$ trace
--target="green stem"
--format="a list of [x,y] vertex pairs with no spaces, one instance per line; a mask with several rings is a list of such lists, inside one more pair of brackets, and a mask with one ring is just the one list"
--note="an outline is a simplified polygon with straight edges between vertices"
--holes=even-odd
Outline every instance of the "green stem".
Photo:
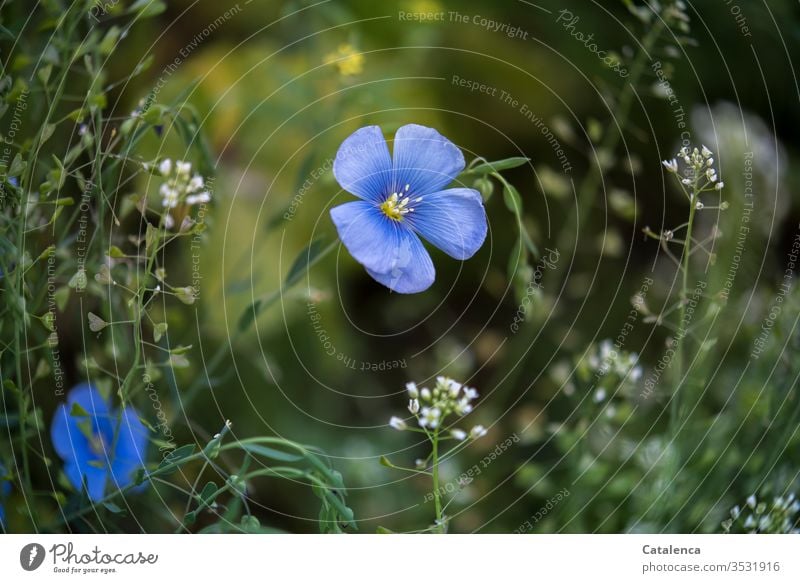
[[439,488],[439,468],[438,445],[439,430],[437,426],[433,434],[432,441],[432,476],[434,500],[435,504],[436,520],[437,529],[442,527],[442,512]]
[[[53,526],[53,529],[61,524],[66,524],[90,511],[95,510],[119,496],[128,493],[141,484],[136,483],[132,483],[124,487],[117,489],[108,494],[100,500],[66,515]],[[159,476],[173,472],[175,468],[200,459],[207,459],[205,451],[201,451],[184,458],[174,464],[170,464],[157,469],[147,474],[147,479],[150,481]]]
[[[592,200],[596,195],[602,173],[602,169],[598,163],[590,166],[586,176],[578,188],[578,199],[577,208],[583,210],[578,219],[576,230],[569,230],[570,220],[566,218],[555,236],[557,248],[566,258],[574,253],[574,233],[586,234],[584,228],[589,218]],[[511,363],[504,367],[499,367],[503,372],[496,377],[495,382],[500,382],[499,392],[495,396],[499,399],[511,399],[510,392],[519,385],[519,379],[525,370],[525,366],[515,365],[530,357],[530,348],[534,336],[541,331],[534,327],[525,327],[508,344],[506,363]],[[625,128],[634,100],[634,88],[644,72],[650,52],[664,29],[664,23],[658,18],[643,40],[641,49],[632,65],[628,81],[628,86],[621,89],[620,101],[614,112],[617,127]],[[600,146],[600,150],[615,151],[621,137],[620,132],[609,129],[606,133]],[[555,268],[554,279],[566,278],[568,273],[564,271],[571,261],[560,261]]]
[[[140,486],[140,483],[133,482],[124,487],[116,489],[111,492],[98,501],[78,509],[70,513],[62,516],[51,528],[53,531],[62,524],[67,524],[73,520],[113,500],[118,496],[123,495]],[[152,482],[153,479],[162,475],[172,473],[176,468],[200,459],[210,460],[205,448],[200,451],[175,461],[174,463],[164,465],[159,467],[152,471],[147,473],[147,479]],[[221,441],[230,430],[230,425],[226,424],[219,433],[218,439]],[[226,449],[225,446],[221,446],[219,451]]]
[[684,375],[684,366],[686,361],[685,350],[685,344],[688,328],[685,324],[686,312],[688,301],[688,280],[693,228],[698,192],[697,183],[699,179],[695,178],[692,190],[692,196],[690,202],[690,210],[681,263],[682,277],[680,300],[680,312],[678,325],[679,337],[678,342],[676,376],[675,385],[671,401],[670,414],[670,422],[674,435],[680,422],[680,411],[679,402],[680,388]]
[[[613,114],[619,128],[625,128],[634,100],[634,89],[643,73],[651,50],[663,30],[664,25],[661,19],[657,19],[653,26],[643,40],[641,49],[637,55],[631,67],[629,78],[629,87],[622,94]],[[590,166],[589,171],[579,188],[577,199],[577,209],[584,211],[578,216],[575,234],[582,233],[590,216],[591,202],[596,195],[603,169],[599,162]],[[614,152],[622,136],[620,131],[614,131],[609,127],[598,149],[601,152]],[[569,219],[567,219],[561,229],[558,241],[559,249],[566,249],[571,252],[566,255],[571,255],[573,248],[571,243],[574,239],[567,228]]]
[[[16,226],[16,245],[19,258],[23,256],[27,206],[35,174],[36,162],[42,147],[44,132],[53,113],[62,96],[70,68],[82,46],[77,48],[65,64],[52,103],[40,125],[36,133],[31,150],[31,154],[20,185],[23,194]],[[21,395],[19,425],[20,429],[21,457],[22,457],[25,489],[29,492],[33,491],[29,457],[27,446],[27,419],[28,399],[25,393],[26,387],[23,381],[21,340],[25,331],[20,326],[20,321],[26,317],[24,307],[14,320],[14,344],[16,375]],[[14,296],[18,298],[18,305],[22,305],[25,292],[24,285],[24,271],[20,260],[14,276],[11,278]],[[27,504],[34,530],[36,530],[36,519],[31,505]],[[77,22],[66,28],[66,36],[70,39]]]

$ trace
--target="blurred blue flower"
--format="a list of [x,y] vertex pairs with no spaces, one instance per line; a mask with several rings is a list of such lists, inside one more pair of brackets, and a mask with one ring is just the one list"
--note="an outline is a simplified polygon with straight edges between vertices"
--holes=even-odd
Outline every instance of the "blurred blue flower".
[[465,161],[460,149],[434,129],[410,123],[398,129],[395,136],[392,157],[379,126],[368,126],[355,131],[340,146],[333,166],[334,174],[341,187],[362,200],[339,205],[331,210],[331,217],[346,248],[374,279],[398,293],[417,293],[429,288],[435,278],[435,270],[430,256],[420,240],[419,235],[452,257],[461,260],[470,258],[483,244],[487,231],[487,219],[479,191],[466,188],[443,189],[464,169]]
[[6,470],[4,466],[0,463],[0,527],[5,528],[5,513],[4,504],[5,500],[10,494],[12,488],[10,480],[7,479]]
[[51,428],[51,437],[55,450],[65,463],[65,474],[74,487],[81,490],[85,482],[90,499],[97,502],[104,497],[109,483],[112,488],[124,488],[131,483],[136,470],[144,465],[147,445],[147,433],[134,408],[123,409],[121,414],[110,409],[109,405],[95,388],[87,382],[74,387],[68,395],[67,402],[57,408]]

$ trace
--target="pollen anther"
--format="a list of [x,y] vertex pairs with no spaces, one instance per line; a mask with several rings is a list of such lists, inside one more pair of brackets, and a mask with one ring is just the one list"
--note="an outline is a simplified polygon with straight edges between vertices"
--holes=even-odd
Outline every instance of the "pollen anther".
[[[414,208],[408,208],[407,205],[412,201],[412,197],[404,197],[404,193],[409,190],[410,185],[406,185],[403,192],[396,192],[391,194],[380,206],[381,211],[389,218],[396,221],[402,221],[404,215],[414,211]],[[415,202],[419,202],[422,198],[418,198]]]

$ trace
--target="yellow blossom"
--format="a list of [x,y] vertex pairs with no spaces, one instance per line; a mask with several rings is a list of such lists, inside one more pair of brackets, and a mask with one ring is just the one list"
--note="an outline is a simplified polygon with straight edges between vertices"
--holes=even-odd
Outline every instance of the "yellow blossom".
[[341,76],[354,76],[360,74],[363,70],[364,56],[360,53],[350,44],[345,43],[340,45],[336,51],[329,54],[325,57],[325,62],[329,64],[334,63],[337,67]]

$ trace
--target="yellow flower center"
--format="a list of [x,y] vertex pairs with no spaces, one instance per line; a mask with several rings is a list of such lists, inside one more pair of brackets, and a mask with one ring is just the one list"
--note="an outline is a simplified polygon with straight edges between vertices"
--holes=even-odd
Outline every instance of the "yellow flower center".
[[[406,185],[401,193],[396,192],[391,194],[380,206],[381,211],[390,219],[396,221],[402,221],[405,215],[415,211],[415,208],[408,206],[412,201],[412,197],[407,194],[411,185]],[[421,196],[413,200],[415,204],[423,200]]]

